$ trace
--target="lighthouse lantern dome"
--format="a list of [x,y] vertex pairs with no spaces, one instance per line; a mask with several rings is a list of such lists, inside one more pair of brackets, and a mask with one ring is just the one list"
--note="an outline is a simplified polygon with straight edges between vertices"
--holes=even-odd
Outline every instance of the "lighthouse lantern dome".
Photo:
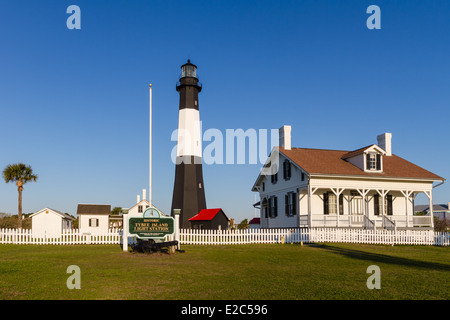
[[181,78],[188,77],[198,78],[197,77],[197,72],[196,74],[197,66],[191,63],[189,59],[188,62],[185,64],[181,66],[182,71],[181,76]]

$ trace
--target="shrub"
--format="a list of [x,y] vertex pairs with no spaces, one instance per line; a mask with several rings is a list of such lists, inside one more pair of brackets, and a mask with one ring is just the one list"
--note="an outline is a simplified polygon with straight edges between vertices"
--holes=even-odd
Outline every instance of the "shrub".
[[[18,227],[18,216],[16,215],[1,215],[0,218],[0,229],[6,228],[10,228],[15,229]],[[32,224],[31,222],[31,218],[23,216],[25,217],[22,221],[22,228],[25,229],[31,229]]]
[[434,217],[434,230],[437,232],[446,232],[449,227],[449,222],[446,220],[440,219],[436,217]]

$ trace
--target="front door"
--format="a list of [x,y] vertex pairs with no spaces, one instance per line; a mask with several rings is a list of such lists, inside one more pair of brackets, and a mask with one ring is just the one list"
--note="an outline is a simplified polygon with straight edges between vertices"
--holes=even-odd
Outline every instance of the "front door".
[[363,213],[363,200],[361,196],[356,196],[352,198],[351,203],[351,214],[354,215],[362,215]]
[[363,213],[363,200],[361,196],[353,196],[351,202],[351,225],[355,225],[362,226],[364,222]]

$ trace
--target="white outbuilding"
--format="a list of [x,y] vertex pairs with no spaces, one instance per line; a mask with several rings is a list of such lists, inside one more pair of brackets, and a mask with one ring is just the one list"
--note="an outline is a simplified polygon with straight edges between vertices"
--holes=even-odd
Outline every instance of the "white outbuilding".
[[79,218],[79,226],[80,232],[84,233],[97,234],[103,233],[108,231],[110,223],[109,219],[111,211],[111,205],[95,204],[78,204],[77,211],[77,215]]
[[141,195],[137,195],[137,201],[135,205],[128,209],[128,217],[137,216],[142,216],[143,212],[148,208],[150,207],[150,203],[146,198],[146,189],[143,189],[142,192],[142,200],[140,196]]
[[66,214],[54,209],[49,208],[45,208],[41,210],[34,213],[30,216],[32,220],[32,233],[33,237],[57,237],[61,235],[62,231],[72,229],[74,218]]

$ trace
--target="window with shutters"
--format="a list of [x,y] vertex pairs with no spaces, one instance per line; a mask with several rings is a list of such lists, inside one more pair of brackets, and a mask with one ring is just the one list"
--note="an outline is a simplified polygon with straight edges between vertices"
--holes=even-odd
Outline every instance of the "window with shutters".
[[297,194],[294,192],[290,192],[285,195],[285,215],[288,216],[292,216],[296,215],[297,198]]
[[283,177],[285,180],[289,180],[291,177],[291,163],[290,161],[286,159],[283,163]]
[[272,184],[276,184],[278,180],[278,173],[274,173],[276,174],[272,174],[271,177],[271,182]]
[[[392,195],[387,195],[385,196],[384,201],[384,208],[385,210],[384,215],[392,215],[393,213],[393,199]],[[382,201],[380,196],[376,194],[375,196],[374,194],[374,214],[378,216],[379,215],[383,212]]]
[[386,214],[389,215],[393,215],[393,199],[392,195],[387,194],[385,198],[385,206]]
[[278,211],[278,204],[277,197],[273,196],[268,199],[268,205],[269,217],[271,218],[273,218],[277,217]]
[[339,206],[339,211],[340,215],[343,215],[344,210],[343,203],[343,194],[340,194],[339,199],[339,203],[337,200],[337,196],[332,192],[328,192],[323,194],[324,212],[325,215],[332,214],[337,214],[338,210],[338,204]]
[[99,226],[99,222],[98,222],[99,220],[95,218],[90,218],[89,221],[89,226],[92,227],[97,227]]
[[380,196],[377,194],[376,193],[373,197],[374,201],[374,214],[378,216],[378,214],[379,216],[381,211],[382,213],[382,208],[380,204]]

